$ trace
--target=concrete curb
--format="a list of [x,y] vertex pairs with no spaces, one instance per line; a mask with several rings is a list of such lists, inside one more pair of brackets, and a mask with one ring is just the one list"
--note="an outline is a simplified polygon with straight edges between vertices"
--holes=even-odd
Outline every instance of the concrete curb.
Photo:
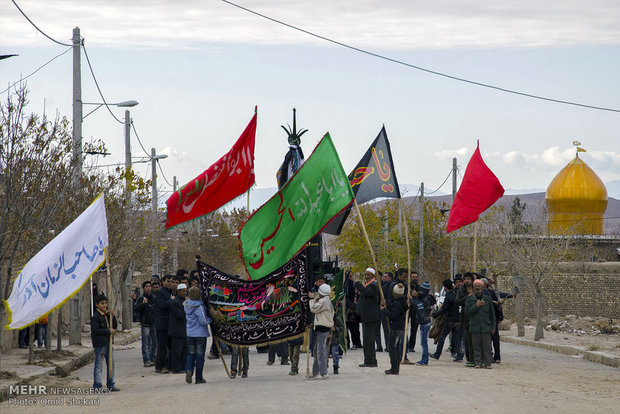
[[584,359],[612,367],[616,368],[620,368],[620,357],[618,356],[600,352],[586,350],[584,347],[564,345],[559,345],[545,342],[535,341],[523,338],[508,336],[500,336],[500,341],[521,345],[544,349],[571,356],[580,356]]
[[[51,367],[43,373],[32,375],[25,378],[20,378],[20,380],[13,384],[12,386],[27,385],[39,378],[50,375],[68,376],[71,372],[80,368],[94,360],[94,349],[85,349],[82,354],[77,356],[73,359],[63,364],[56,365],[55,367]],[[124,336],[117,338],[114,345],[123,346],[135,342],[141,338],[141,331],[131,332]],[[8,396],[9,386],[4,389],[0,389],[0,403],[8,400]]]
[[[62,365],[58,365],[52,370],[44,375],[49,375],[53,370],[55,374],[65,377],[69,375],[71,372],[80,368],[94,360],[94,350],[89,350],[82,355]],[[121,346],[137,341],[141,336],[141,332],[132,332],[125,336],[117,339],[114,345]]]

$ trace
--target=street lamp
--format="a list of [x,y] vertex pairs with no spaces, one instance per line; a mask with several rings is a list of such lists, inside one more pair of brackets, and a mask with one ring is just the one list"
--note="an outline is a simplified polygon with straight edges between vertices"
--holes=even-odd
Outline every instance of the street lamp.
[[[81,101],[81,79],[80,60],[79,56],[81,41],[78,27],[73,30],[73,43],[74,55],[73,68],[74,72],[73,81],[73,127],[72,131],[73,145],[73,162],[72,181],[73,187],[76,191],[80,189],[80,181],[82,170],[82,125],[85,118],[103,105],[109,106],[132,107],[139,103],[133,100],[111,104],[103,103],[86,103]],[[80,295],[75,295],[70,302],[70,332],[69,345],[81,344],[81,336],[82,322],[80,304]],[[84,116],[82,116],[83,105],[98,105],[95,109]],[[128,150],[129,137],[128,136],[129,128],[127,124],[129,117],[126,110],[125,132],[126,130],[126,154]],[[129,156],[129,163],[132,161]]]
[[97,105],[97,107],[82,117],[83,121],[87,116],[91,114],[104,105],[110,106],[123,107],[133,107],[139,104],[140,103],[134,100],[127,100],[129,101],[125,101],[117,103],[94,103],[82,102],[83,105]]

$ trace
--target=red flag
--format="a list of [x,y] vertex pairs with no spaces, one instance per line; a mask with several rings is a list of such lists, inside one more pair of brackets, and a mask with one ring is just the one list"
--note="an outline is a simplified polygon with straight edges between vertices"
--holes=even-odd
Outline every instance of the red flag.
[[484,162],[481,156],[478,145],[468,164],[460,187],[450,210],[449,218],[447,228],[448,233],[477,220],[480,214],[496,202],[504,193],[504,189],[497,178]]
[[230,151],[197,177],[171,195],[167,202],[167,218],[165,226],[166,229],[209,213],[217,209],[248,190],[255,183],[254,166],[254,153],[257,116],[256,112],[248,125]]

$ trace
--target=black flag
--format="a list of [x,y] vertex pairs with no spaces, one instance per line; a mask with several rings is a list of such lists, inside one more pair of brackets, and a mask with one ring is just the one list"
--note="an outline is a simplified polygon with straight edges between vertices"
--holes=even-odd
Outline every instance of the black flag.
[[[400,191],[394,170],[394,166],[390,146],[384,125],[380,132],[358,164],[348,177],[350,183],[356,198],[357,204],[362,204],[371,200],[382,197],[389,198],[400,198]],[[351,209],[347,209],[331,221],[327,227],[322,231],[325,233],[339,235]]]

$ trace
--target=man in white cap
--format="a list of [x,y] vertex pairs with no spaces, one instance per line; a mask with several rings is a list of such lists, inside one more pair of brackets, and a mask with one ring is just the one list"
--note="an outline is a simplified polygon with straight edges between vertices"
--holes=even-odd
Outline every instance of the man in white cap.
[[317,293],[310,304],[310,310],[314,315],[314,325],[315,333],[314,361],[311,378],[316,378],[320,373],[320,378],[324,379],[328,377],[327,368],[327,340],[332,327],[334,326],[333,322],[334,310],[330,297],[331,287],[327,284],[322,284],[318,289]]
[[362,321],[364,358],[364,363],[359,365],[361,367],[377,367],[376,353],[375,348],[375,334],[377,326],[380,320],[379,303],[379,288],[375,279],[376,274],[375,269],[368,267],[364,273],[365,283],[359,281],[355,283],[355,288],[360,294],[357,311]]
[[169,313],[169,320],[168,335],[170,339],[171,363],[172,373],[178,374],[185,373],[187,348],[186,345],[186,316],[184,308],[184,302],[187,295],[187,285],[182,283],[177,285],[176,290],[177,293],[174,299],[170,302]]

